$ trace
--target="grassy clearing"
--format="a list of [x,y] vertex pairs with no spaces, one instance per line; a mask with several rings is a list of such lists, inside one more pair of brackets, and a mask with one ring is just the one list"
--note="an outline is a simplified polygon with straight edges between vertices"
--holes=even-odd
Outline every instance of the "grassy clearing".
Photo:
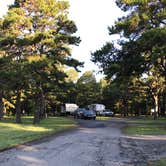
[[134,135],[166,135],[166,126],[149,125],[141,125],[139,126],[129,126],[125,128],[123,129],[125,130],[123,130],[125,134]]
[[109,117],[102,116],[98,116],[97,115],[96,120],[109,120],[111,118]]
[[166,158],[161,159],[156,161],[152,161],[148,163],[148,166],[166,166]]
[[69,119],[60,117],[53,117],[42,120],[39,125],[32,125],[33,118],[31,117],[23,117],[22,119],[23,123],[21,124],[17,124],[14,122],[14,118],[5,118],[4,120],[0,121],[0,149],[2,149],[14,146],[20,144],[28,142],[33,140],[38,139],[63,130],[76,126],[76,123],[73,121]]
[[149,124],[160,123],[166,123],[166,118],[164,117],[159,118],[155,120],[154,121],[153,117],[147,117],[149,118],[144,118],[133,120],[128,121],[131,123],[145,123]]

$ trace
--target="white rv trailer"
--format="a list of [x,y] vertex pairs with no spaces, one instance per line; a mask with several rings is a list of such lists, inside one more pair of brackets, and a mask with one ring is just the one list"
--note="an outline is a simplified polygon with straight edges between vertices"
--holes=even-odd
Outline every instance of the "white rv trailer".
[[61,113],[64,114],[73,114],[74,112],[78,107],[78,105],[73,103],[66,103],[62,105],[61,108]]
[[101,104],[90,104],[92,105],[88,105],[88,108],[96,112],[97,116],[98,115],[104,111],[105,109],[105,105]]

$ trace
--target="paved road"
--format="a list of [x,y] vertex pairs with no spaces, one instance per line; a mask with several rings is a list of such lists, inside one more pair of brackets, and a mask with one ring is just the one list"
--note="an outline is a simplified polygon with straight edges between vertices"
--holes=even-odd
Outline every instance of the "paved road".
[[80,126],[76,130],[55,136],[42,143],[26,146],[22,146],[16,149],[12,149],[1,153],[0,156],[0,166],[137,166],[146,165],[147,160],[152,159],[156,159],[163,156],[166,156],[165,152],[166,146],[166,137],[129,137],[125,136],[121,133],[121,129],[125,124],[125,120],[114,118],[116,119],[106,122],[102,121],[84,120],[79,120]]

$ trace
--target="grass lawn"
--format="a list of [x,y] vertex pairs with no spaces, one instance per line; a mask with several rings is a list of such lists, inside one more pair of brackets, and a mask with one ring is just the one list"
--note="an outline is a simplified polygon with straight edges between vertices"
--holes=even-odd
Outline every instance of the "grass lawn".
[[145,123],[149,124],[158,123],[165,123],[166,125],[166,118],[162,117],[155,120],[154,121],[153,117],[147,117],[149,118],[144,118],[133,120],[128,121],[131,123]]
[[134,126],[129,126],[125,128],[123,129],[125,130],[123,130],[125,134],[134,135],[166,135],[166,126],[150,125],[142,125],[136,126],[132,125]]
[[37,125],[32,125],[33,117],[23,117],[22,119],[23,123],[21,124],[16,124],[14,121],[14,117],[7,118],[7,117],[0,121],[0,149],[2,149],[14,146],[20,144],[24,143],[47,136],[54,133],[76,126],[76,123],[73,121],[69,119],[60,117],[51,117],[43,120]]
[[111,117],[100,116],[96,116],[96,120],[109,120],[110,118]]
[[[146,118],[137,119],[128,121],[128,123],[131,125],[125,128],[124,129],[124,133],[132,135],[166,135],[166,118],[159,118],[156,120],[153,119],[153,117],[144,117]],[[134,124],[137,123],[136,125]],[[164,124],[165,122],[165,126]]]
[[166,158],[161,159],[156,161],[153,161],[149,162],[148,166],[166,166]]

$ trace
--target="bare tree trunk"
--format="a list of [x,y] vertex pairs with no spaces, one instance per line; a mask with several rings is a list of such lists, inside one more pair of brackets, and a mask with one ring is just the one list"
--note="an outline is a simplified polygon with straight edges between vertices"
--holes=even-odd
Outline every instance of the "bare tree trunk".
[[156,120],[158,116],[158,95],[155,95],[154,97],[155,105],[154,116],[154,120]]
[[2,120],[4,113],[5,105],[4,107],[3,96],[3,91],[0,91],[0,120]]
[[16,103],[16,123],[21,123],[22,122],[21,119],[21,90],[17,90],[17,94]]
[[36,104],[36,109],[34,115],[34,119],[33,123],[36,124],[37,124],[41,121],[39,120],[46,118],[45,102],[45,95],[43,91],[43,89],[41,84],[40,82],[38,92],[36,92],[36,100],[35,98]]
[[45,119],[46,117],[45,103],[45,96],[42,89],[41,88],[40,101],[40,119]]
[[34,117],[33,124],[39,124],[40,120],[40,92],[38,92],[35,99],[36,107],[34,114]]

